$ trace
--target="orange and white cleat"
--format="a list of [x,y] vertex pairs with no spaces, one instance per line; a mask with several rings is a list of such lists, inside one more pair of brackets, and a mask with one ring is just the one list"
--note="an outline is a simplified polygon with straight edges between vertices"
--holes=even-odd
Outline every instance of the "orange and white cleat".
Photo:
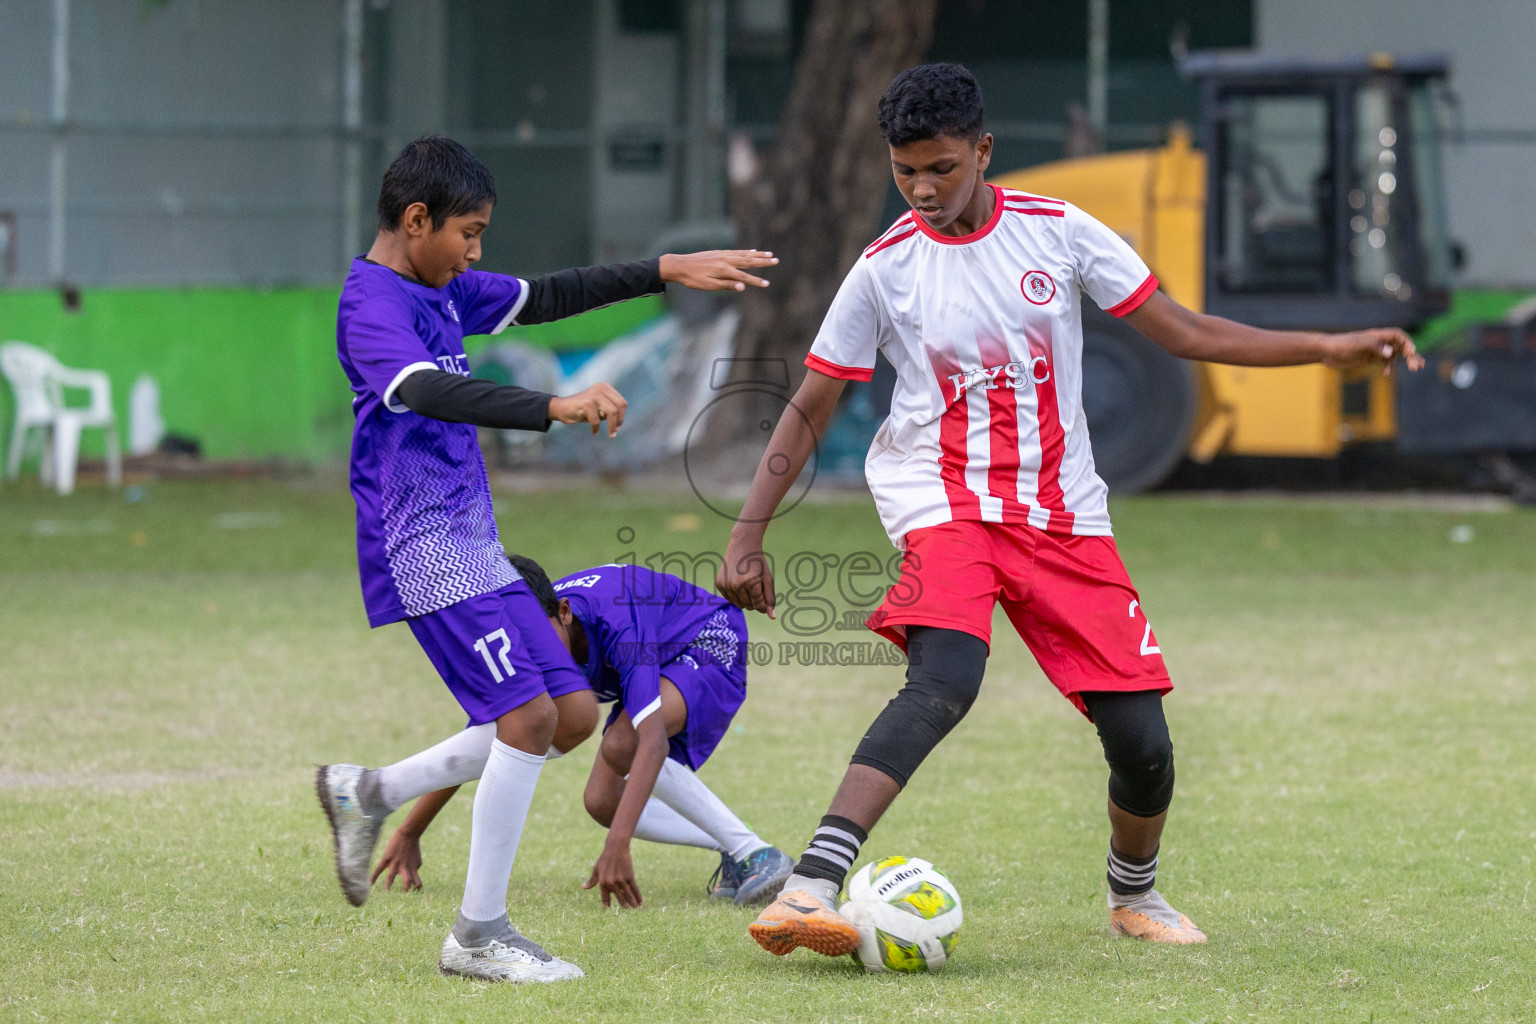
[[1111,892],[1109,907],[1111,928],[1119,934],[1146,941],[1178,945],[1206,943],[1207,937],[1188,917],[1171,907],[1155,889],[1133,897],[1119,897]]
[[757,917],[748,929],[750,936],[769,952],[780,957],[801,946],[827,956],[837,957],[849,954],[859,946],[860,940],[858,929],[831,905],[803,889],[783,893]]

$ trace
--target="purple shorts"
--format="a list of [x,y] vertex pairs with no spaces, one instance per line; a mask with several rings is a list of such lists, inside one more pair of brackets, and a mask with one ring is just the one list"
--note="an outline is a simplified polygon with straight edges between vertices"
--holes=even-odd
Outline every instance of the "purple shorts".
[[419,643],[468,716],[470,726],[489,722],[545,693],[552,697],[590,688],[528,586],[521,579],[498,591],[473,597],[434,612],[406,620]]
[[[715,615],[686,651],[660,669],[660,675],[678,688],[687,709],[687,718],[683,729],[669,740],[669,757],[694,770],[701,768],[722,740],[746,697],[747,655],[747,632],[744,613],[732,606]],[[622,701],[616,703],[607,721],[610,725],[622,711]]]

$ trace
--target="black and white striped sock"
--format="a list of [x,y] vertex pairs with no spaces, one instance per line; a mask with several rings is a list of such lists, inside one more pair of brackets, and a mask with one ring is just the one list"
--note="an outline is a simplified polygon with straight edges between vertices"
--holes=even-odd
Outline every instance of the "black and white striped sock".
[[810,844],[794,870],[797,875],[828,880],[840,888],[857,858],[863,843],[868,837],[867,832],[855,822],[843,817],[829,814],[823,817]]
[[1107,856],[1108,870],[1107,876],[1109,887],[1113,893],[1123,896],[1139,895],[1153,889],[1157,865],[1157,854],[1144,858],[1135,858],[1120,853],[1111,845]]

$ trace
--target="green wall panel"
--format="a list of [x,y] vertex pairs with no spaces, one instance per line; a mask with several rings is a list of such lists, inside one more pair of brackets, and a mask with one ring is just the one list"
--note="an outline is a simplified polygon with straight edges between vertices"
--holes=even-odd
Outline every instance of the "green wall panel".
[[[139,373],[150,373],[160,384],[162,415],[170,431],[198,439],[206,456],[217,458],[289,457],[311,461],[345,452],[349,419],[345,379],[333,354],[337,290],[306,288],[263,291],[224,289],[86,291],[78,312],[65,312],[56,291],[0,292],[0,340],[19,339],[49,350],[67,365],[106,370],[112,378],[114,403],[125,442],[129,392]],[[14,401],[7,388],[3,411],[8,445]],[[87,432],[84,452],[100,454],[100,432]]]
[[[169,431],[198,439],[210,459],[282,457],[311,463],[345,457],[351,428],[350,393],[335,355],[336,288],[258,290],[201,288],[86,291],[79,312],[65,312],[57,292],[49,290],[0,291],[0,340],[22,340],[47,349],[68,365],[106,370],[112,377],[114,403],[126,444],[129,391],[139,374],[150,373],[160,384],[162,415]],[[517,338],[558,350],[594,348],[662,313],[660,297],[648,297],[553,324],[509,329],[501,338]],[[8,446],[15,407],[8,387],[0,389],[0,429]],[[90,431],[82,448],[87,455],[101,454],[100,431]],[[466,346],[473,353],[490,339],[476,338]]]

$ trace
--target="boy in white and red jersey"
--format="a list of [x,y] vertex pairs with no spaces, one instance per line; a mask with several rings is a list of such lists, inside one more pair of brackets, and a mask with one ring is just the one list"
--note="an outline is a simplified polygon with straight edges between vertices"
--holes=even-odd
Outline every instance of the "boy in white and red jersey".
[[763,947],[780,956],[801,945],[831,956],[848,953],[859,943],[856,929],[833,909],[833,900],[867,835],[927,755],[967,712],[982,683],[994,608],[999,602],[1053,684],[1096,726],[1110,767],[1108,884],[1111,926],[1120,934],[1167,943],[1203,943],[1205,935],[1154,890],[1156,856],[1174,782],[1172,745],[1160,702],[1172,687],[1161,651],[1111,537],[1104,482],[1096,475],[1081,398],[1083,294],[1178,357],[1246,365],[1423,363],[1404,332],[1385,328],[1339,335],[1261,330],[1184,309],[1163,294],[1148,267],[1118,235],[1071,204],[985,184],[993,138],[983,131],[980,88],[963,66],[935,63],[898,74],[881,100],[879,116],[898,187],[913,209],[866,249],[849,272],[806,359],[807,377],[771,439],[733,533],[717,584],[729,601],[773,615],[773,580],[762,552],[765,528],[823,431],[847,380],[869,380],[879,351],[898,373],[891,411],[868,452],[866,474],[883,526],[905,554],[901,578],[867,624],[907,651],[907,682],[861,740],[834,800],[779,898],[748,929]]

